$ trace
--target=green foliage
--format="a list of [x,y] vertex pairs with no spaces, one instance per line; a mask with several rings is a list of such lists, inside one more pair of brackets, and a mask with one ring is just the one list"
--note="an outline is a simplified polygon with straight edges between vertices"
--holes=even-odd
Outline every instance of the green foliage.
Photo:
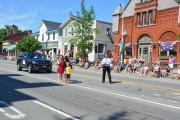
[[1,30],[0,28],[0,42],[3,42],[5,39],[6,41],[7,33],[6,29],[2,28]]
[[78,52],[79,53],[77,53],[79,57],[84,57],[88,55],[88,53],[92,50],[93,42],[92,44],[93,37],[93,33],[96,33],[97,30],[95,29],[93,29],[93,21],[95,18],[95,14],[93,6],[92,5],[88,11],[85,6],[85,1],[83,0],[81,2],[81,11],[79,12],[76,13],[78,14],[74,17],[75,19],[74,25],[75,27],[75,33],[73,37],[70,41],[70,42],[76,46],[77,46]]
[[5,27],[0,29],[0,42],[1,42],[5,41],[7,37],[7,33],[8,31],[12,31],[13,29],[17,29],[18,31],[18,27],[15,25],[5,25]]
[[17,47],[19,51],[24,52],[33,52],[37,50],[42,49],[42,47],[41,43],[36,40],[33,36],[28,36],[24,37],[21,41],[18,42]]
[[180,40],[180,34],[177,34],[177,36]]

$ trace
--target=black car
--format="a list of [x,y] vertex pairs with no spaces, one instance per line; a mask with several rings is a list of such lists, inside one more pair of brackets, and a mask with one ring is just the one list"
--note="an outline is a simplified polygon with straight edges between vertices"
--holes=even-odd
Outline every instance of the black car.
[[33,71],[37,71],[41,69],[45,69],[49,74],[52,70],[52,63],[51,61],[46,59],[45,55],[39,53],[33,52],[23,52],[21,53],[20,53],[17,59],[17,70],[20,71],[24,68],[28,70],[29,74],[30,73]]

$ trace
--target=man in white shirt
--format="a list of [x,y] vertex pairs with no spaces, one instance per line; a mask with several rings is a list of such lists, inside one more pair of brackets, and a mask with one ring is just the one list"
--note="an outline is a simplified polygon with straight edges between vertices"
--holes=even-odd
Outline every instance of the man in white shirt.
[[102,79],[102,83],[106,82],[105,81],[106,71],[108,73],[109,81],[109,83],[112,83],[111,76],[111,67],[113,64],[112,63],[112,59],[106,54],[104,59],[101,61],[101,65],[103,66],[103,72]]

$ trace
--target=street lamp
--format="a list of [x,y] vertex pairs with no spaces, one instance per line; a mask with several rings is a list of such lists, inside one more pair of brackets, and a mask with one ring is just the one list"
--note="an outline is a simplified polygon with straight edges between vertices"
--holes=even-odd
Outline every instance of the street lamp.
[[178,24],[180,24],[180,0],[175,0],[178,4],[179,8],[178,19]]

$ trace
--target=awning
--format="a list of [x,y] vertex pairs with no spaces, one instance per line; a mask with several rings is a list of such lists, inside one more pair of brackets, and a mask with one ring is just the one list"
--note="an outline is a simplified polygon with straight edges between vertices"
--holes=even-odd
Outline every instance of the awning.
[[0,48],[0,50],[6,50],[8,48]]
[[15,50],[16,49],[16,45],[11,45],[6,49],[9,50]]

